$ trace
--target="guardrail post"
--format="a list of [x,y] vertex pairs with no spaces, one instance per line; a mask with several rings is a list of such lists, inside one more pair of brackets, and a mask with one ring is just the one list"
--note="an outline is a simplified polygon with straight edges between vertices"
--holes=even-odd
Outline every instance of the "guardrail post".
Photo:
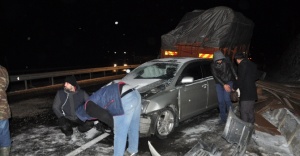
[[28,88],[27,80],[23,81],[25,82],[25,90],[29,89]]
[[52,76],[51,79],[51,84],[54,85],[54,80]]

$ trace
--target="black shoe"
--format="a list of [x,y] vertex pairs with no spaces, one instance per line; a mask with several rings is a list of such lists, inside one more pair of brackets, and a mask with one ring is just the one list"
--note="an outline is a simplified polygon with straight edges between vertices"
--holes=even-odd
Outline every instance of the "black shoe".
[[97,130],[103,133],[104,131],[103,124],[100,122],[98,122],[95,126],[96,130]]
[[86,122],[80,125],[79,124],[77,128],[79,132],[84,133],[88,131],[94,127],[94,123],[90,121],[86,121]]
[[113,133],[113,129],[109,128],[103,130],[105,131],[105,132],[111,135],[115,134]]

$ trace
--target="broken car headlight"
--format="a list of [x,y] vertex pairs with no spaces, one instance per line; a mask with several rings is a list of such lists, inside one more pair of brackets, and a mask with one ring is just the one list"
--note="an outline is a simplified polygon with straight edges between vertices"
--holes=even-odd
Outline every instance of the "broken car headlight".
[[142,100],[141,114],[147,113],[146,112],[147,108],[150,103],[150,101],[148,100]]

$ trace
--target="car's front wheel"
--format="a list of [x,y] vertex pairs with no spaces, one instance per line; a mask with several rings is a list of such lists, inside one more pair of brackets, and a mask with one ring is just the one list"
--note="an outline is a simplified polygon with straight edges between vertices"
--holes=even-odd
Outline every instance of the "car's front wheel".
[[156,131],[155,133],[158,138],[163,139],[167,137],[168,135],[172,133],[175,127],[175,116],[174,111],[170,108],[166,108],[162,110],[161,110],[158,116],[157,115],[156,126]]

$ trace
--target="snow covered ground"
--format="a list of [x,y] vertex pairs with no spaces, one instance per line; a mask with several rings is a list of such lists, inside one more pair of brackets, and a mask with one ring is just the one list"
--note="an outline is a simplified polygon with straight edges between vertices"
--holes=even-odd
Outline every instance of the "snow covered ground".
[[[148,139],[161,155],[165,156],[183,155],[201,140],[215,144],[219,149],[220,152],[216,155],[228,155],[232,154],[234,146],[221,137],[224,127],[217,124],[218,120],[217,110],[213,110],[189,120],[183,122],[177,129],[172,136],[164,140],[159,140],[154,137],[146,138],[141,138],[140,142],[141,148],[139,154],[142,156],[151,156],[149,149],[145,146]],[[52,126],[48,124],[38,124],[30,128],[25,126],[13,135],[12,140],[13,140],[11,152],[11,156],[34,156],[47,155],[56,156],[67,155],[81,146],[87,143],[94,138],[100,135],[98,131],[94,128],[85,133],[79,133],[75,127],[74,130],[74,135],[70,138],[66,138],[55,125]],[[275,136],[262,132],[256,131],[247,147],[246,156],[293,156],[289,149],[286,141],[283,136]],[[84,156],[89,155],[100,156],[113,155],[113,137],[111,135],[81,152],[77,155]]]
[[[19,99],[10,96],[10,105],[12,112],[11,128],[12,136],[12,141],[11,156],[41,156],[45,155],[56,156],[68,155],[68,154],[84,145],[101,134],[94,128],[85,133],[79,133],[75,127],[72,138],[66,138],[57,126],[56,119],[51,109],[55,93],[44,95],[32,95],[32,97],[22,97],[18,96]],[[163,156],[180,156],[185,154],[191,149],[200,141],[207,143],[214,144],[218,149],[217,155],[227,156],[232,154],[235,147],[226,141],[222,136],[224,129],[224,125],[218,125],[219,118],[218,115],[218,110],[215,109],[181,123],[169,137],[163,140],[154,137],[140,138],[139,156],[152,156],[148,147],[148,141],[150,141],[154,148]],[[293,156],[284,137],[280,135],[274,136],[264,132],[256,131],[247,147],[245,156]],[[88,155],[97,156],[108,156],[113,154],[113,135],[109,136],[79,153],[78,156],[84,156]],[[271,118],[268,111],[264,115],[265,118]]]
[[[39,126],[28,130],[23,133],[16,136],[12,138],[13,142],[11,154],[13,156],[24,156],[47,155],[57,156],[61,155],[65,155],[85,144],[99,133],[95,128],[91,130],[85,134],[81,134],[75,130],[75,132],[71,139],[67,139],[56,127],[51,127]],[[258,155],[270,156],[274,155],[281,156],[292,156],[288,148],[285,138],[282,136],[275,136],[257,131],[250,144],[248,148],[253,149],[255,152],[247,151],[245,155],[252,156],[260,156]],[[207,121],[202,125],[200,125],[183,130],[184,136],[173,141],[175,145],[179,143],[183,145],[196,142],[202,134],[212,133],[216,132],[214,128],[208,127],[207,124],[210,125],[216,122],[216,119],[212,119]],[[112,155],[113,151],[112,140],[103,139],[104,143],[100,142],[90,147],[78,154],[79,155],[93,155],[97,156]],[[224,140],[223,142],[214,142],[217,144],[223,144],[222,149],[230,149],[232,145],[228,143],[224,144]],[[161,153],[163,155],[178,155],[172,151]],[[149,151],[143,151],[140,155],[150,155]],[[219,136],[216,136],[215,140],[217,141]],[[152,145],[155,147],[155,144]]]

